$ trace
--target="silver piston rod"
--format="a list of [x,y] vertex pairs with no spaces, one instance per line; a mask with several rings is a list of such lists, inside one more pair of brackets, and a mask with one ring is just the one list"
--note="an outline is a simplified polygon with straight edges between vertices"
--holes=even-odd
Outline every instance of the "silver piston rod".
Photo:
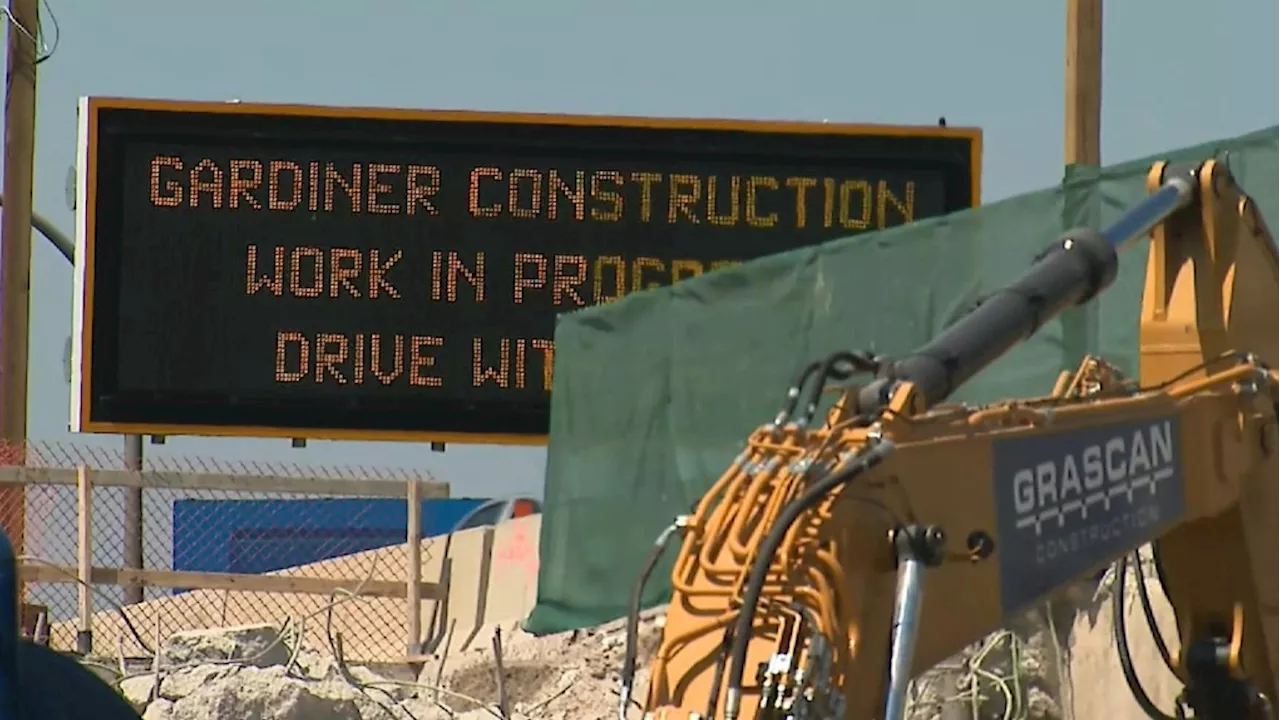
[[883,720],[904,720],[920,616],[926,569],[939,565],[942,559],[945,537],[940,528],[911,525],[893,531],[892,541],[897,561],[897,585],[891,639],[891,654],[889,668],[889,682]]

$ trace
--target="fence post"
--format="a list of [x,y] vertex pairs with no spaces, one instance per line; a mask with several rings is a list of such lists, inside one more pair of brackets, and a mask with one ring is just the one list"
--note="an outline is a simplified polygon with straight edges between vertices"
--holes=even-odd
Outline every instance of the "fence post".
[[410,657],[418,656],[421,650],[421,485],[417,477],[408,480],[406,496],[407,500],[406,591],[407,635],[406,653]]
[[85,656],[92,651],[93,638],[92,553],[92,488],[90,470],[82,464],[77,466],[78,528],[78,630],[76,640],[77,652]]

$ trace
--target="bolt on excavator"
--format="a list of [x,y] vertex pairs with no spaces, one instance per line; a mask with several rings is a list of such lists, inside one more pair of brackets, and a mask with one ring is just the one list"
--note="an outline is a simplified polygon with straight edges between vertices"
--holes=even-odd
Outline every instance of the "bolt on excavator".
[[[895,360],[855,351],[838,352],[809,365],[789,390],[778,416],[752,433],[739,457],[694,508],[664,532],[633,592],[618,714],[624,720],[637,704],[653,720],[903,720],[910,680],[1065,587],[1115,564],[1120,594],[1141,546],[1153,547],[1155,572],[1176,615],[1178,651],[1159,641],[1166,662],[1185,687],[1174,703],[1176,717],[1204,720],[1270,720],[1276,717],[1278,533],[1277,458],[1277,253],[1274,238],[1221,159],[1190,167],[1154,164],[1147,179],[1148,196],[1108,228],[1068,232],[1044,250],[1026,272],[916,351]],[[1104,358],[1088,357],[1042,397],[1013,399],[980,406],[946,403],[956,389],[1065,310],[1089,302],[1113,284],[1122,252],[1149,241],[1138,335],[1140,350],[1137,378],[1129,378]],[[640,592],[664,548],[677,537],[682,542],[672,572],[672,595],[646,698],[632,698]],[[1121,609],[1118,644],[1122,669],[1141,709],[1151,718],[1168,719],[1141,687],[1128,654]],[[833,407],[820,413],[822,394],[834,383],[841,392]]]

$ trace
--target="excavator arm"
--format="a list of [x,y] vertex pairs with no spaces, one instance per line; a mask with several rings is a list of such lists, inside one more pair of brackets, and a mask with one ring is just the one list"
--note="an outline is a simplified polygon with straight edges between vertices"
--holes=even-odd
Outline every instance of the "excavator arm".
[[[753,432],[744,451],[689,515],[678,519],[655,547],[655,559],[670,538],[682,537],[662,641],[653,660],[645,711],[661,720],[857,719],[902,720],[909,679],[985,636],[1053,593],[1152,542],[1166,591],[1176,613],[1181,651],[1172,659],[1194,717],[1210,720],[1272,719],[1277,689],[1277,474],[1276,447],[1277,261],[1274,240],[1223,164],[1213,160],[1191,170],[1152,167],[1148,198],[1109,229],[1069,233],[1042,254],[1024,276],[914,353],[893,362],[855,352],[837,353],[805,369],[775,421]],[[1148,235],[1151,239],[1141,317],[1139,378],[1130,379],[1100,358],[1088,358],[1044,396],[977,407],[942,404],[956,388],[1062,311],[1091,300],[1114,280],[1118,254]],[[619,713],[626,718],[636,655],[633,612]],[[815,418],[825,386],[834,379],[847,386],[822,420]]]

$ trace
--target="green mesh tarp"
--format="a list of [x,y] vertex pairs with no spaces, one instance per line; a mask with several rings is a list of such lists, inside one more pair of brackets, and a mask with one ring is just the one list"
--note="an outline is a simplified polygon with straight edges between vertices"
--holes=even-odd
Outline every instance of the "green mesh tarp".
[[[549,633],[595,625],[624,615],[630,590],[656,535],[678,514],[686,512],[727,467],[753,429],[772,419],[796,373],[808,362],[838,349],[870,349],[893,356],[914,349],[959,317],[980,298],[1016,278],[1061,231],[1080,226],[1103,227],[1145,196],[1145,176],[1154,159],[1188,162],[1224,156],[1238,180],[1255,199],[1272,230],[1277,228],[1277,129],[1273,127],[1240,137],[1178,150],[1100,170],[1068,171],[1063,185],[944,217],[773,256],[561,317],[556,330],[555,374],[536,608],[525,625],[530,632]],[[1057,320],[965,386],[955,399],[979,402],[1048,393],[1060,370],[1074,368],[1085,353],[1101,354],[1130,373],[1137,369],[1137,320],[1147,252],[1141,246],[1124,255],[1118,281],[1102,298]],[[647,587],[646,606],[666,601],[674,547]]]

